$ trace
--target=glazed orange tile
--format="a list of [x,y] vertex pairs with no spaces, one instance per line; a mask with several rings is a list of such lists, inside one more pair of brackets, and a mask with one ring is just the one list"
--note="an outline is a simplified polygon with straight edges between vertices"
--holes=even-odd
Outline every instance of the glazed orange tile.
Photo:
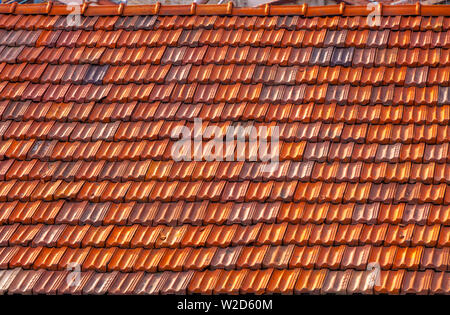
[[156,250],[150,249],[146,249],[142,250],[133,267],[134,272],[135,271],[143,271],[156,272],[157,270],[157,266],[162,256],[166,251],[165,247],[162,249]]
[[212,294],[212,291],[222,272],[222,270],[218,269],[213,271],[207,270],[200,272],[195,273],[193,278],[190,283],[188,289],[188,294],[198,294],[196,293],[205,294]]
[[229,203],[222,204],[219,212],[219,204],[217,203],[209,203],[206,210],[205,209],[205,214],[203,220],[206,224],[211,223],[221,224],[225,222],[226,221],[231,210],[231,208],[233,204],[231,202],[227,202]]
[[207,227],[201,228],[190,226],[187,230],[182,241],[181,242],[181,246],[189,246],[191,247],[204,246],[208,237],[209,234],[212,228],[212,225],[208,225]]
[[288,225],[287,222],[275,225],[271,224],[265,224],[261,229],[259,234],[258,239],[255,244],[258,245],[267,244],[280,245]]
[[311,234],[309,241],[309,244],[313,245],[317,244],[326,245],[331,245],[334,243],[334,239],[336,235],[338,227],[338,223],[332,223],[334,224],[326,225],[316,225],[312,231]]
[[249,271],[242,285],[242,289],[240,290],[240,294],[264,294],[266,291],[266,287],[272,274],[273,269],[269,269],[265,270],[259,270]]
[[108,264],[114,254],[117,250],[117,248],[92,248],[83,263],[82,270],[94,270],[106,272]]
[[340,225],[336,235],[336,243],[339,244],[357,245],[359,241],[359,239],[363,226],[362,224],[358,224],[354,225]]
[[341,263],[342,258],[346,247],[342,245],[341,246],[335,247],[321,247],[321,248],[317,257],[316,266],[318,269],[323,268],[332,269],[338,269]]
[[331,203],[315,204],[306,203],[302,214],[301,223],[308,223],[323,224],[327,216],[328,211]]
[[441,223],[448,222],[448,216],[443,209],[444,209],[444,206],[440,205],[438,206],[432,205],[431,208],[429,216],[427,223],[430,224],[437,223]]
[[314,270],[308,269],[310,270],[302,270],[300,274],[294,287],[294,293],[299,294],[308,292],[312,294],[316,294],[320,293],[320,289],[321,289],[328,271],[326,269]]
[[300,269],[293,269],[291,270],[273,270],[270,280],[267,285],[267,289],[266,293],[271,294],[293,294],[294,285],[301,271]]
[[43,269],[56,270],[58,266],[58,264],[61,258],[64,254],[66,250],[66,248],[65,247],[59,248],[45,248],[45,246],[37,257],[33,265],[34,270],[35,269]]
[[106,241],[106,246],[109,247],[128,247],[138,227],[137,225],[130,226],[132,227],[116,226],[111,232],[111,233]]
[[414,230],[413,234],[412,245],[415,246],[419,245],[426,246],[435,246],[437,242],[438,237],[440,230],[440,226],[438,225],[426,226],[421,226],[417,225]]
[[172,271],[181,271],[183,266],[186,259],[190,254],[192,250],[192,248],[186,248],[182,249],[168,249],[162,257],[158,265],[158,270],[165,271],[169,270]]
[[160,225],[155,227],[139,226],[136,231],[132,239],[131,240],[130,246],[133,248],[138,247],[150,248],[154,246],[159,235],[163,229],[163,227],[164,226]]
[[239,288],[241,287],[244,280],[248,272],[248,269],[244,269],[242,270],[238,270],[224,271],[221,275],[216,284],[213,291],[214,294],[239,294]]
[[447,227],[442,227],[442,229],[440,233],[440,236],[438,242],[438,247],[447,247],[450,242],[450,229]]
[[261,268],[264,257],[269,249],[269,245],[265,245],[257,247],[252,246],[244,247],[236,263],[237,268],[242,268],[259,269]]
[[22,247],[16,251],[11,259],[8,264],[10,268],[15,268],[21,266],[23,266],[23,268],[28,268],[32,267],[33,264],[36,259],[40,254],[43,248],[41,247]]
[[289,263],[289,268],[297,268],[299,267],[307,269],[313,269],[318,257],[319,250],[321,249],[321,246],[317,245],[315,246],[295,246],[291,259]]

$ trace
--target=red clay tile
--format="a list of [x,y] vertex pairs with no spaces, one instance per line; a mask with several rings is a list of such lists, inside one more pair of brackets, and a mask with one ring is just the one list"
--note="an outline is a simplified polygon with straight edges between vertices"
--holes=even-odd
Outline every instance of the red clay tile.
[[299,294],[308,292],[312,294],[316,294],[320,293],[320,291],[323,285],[328,272],[325,268],[320,270],[302,270],[300,274],[294,287],[294,293]]
[[33,288],[45,272],[45,270],[24,270],[17,275],[14,279],[9,286],[8,291],[12,294],[33,294]]

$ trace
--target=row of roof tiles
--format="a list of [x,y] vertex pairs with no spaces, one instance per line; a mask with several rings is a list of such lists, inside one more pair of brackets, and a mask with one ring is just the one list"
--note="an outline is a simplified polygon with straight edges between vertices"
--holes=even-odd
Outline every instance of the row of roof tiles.
[[288,46],[301,47],[313,46],[318,47],[352,47],[381,48],[390,47],[413,48],[435,48],[439,47],[450,48],[450,31],[444,32],[401,30],[403,31],[384,30],[380,31],[358,30],[328,30],[324,29],[307,31],[307,30],[292,31],[283,29],[275,30],[246,30],[242,29],[232,30],[220,29],[216,30],[206,29],[182,30],[137,30],[128,31],[124,30],[110,31],[99,30],[95,31],[39,30],[34,31],[18,30],[6,30],[0,28],[0,45],[16,46],[77,47],[83,46],[116,48],[125,47],[158,46],[162,45],[173,46],[189,46],[193,47],[205,45],[218,46],[229,45],[234,46],[238,45],[284,47]]
[[448,272],[420,271],[381,271],[379,285],[373,286],[373,274],[369,271],[358,271],[350,269],[345,271],[295,269],[279,270],[275,269],[253,270],[246,269],[229,271],[220,269],[203,271],[148,273],[141,272],[135,273],[127,273],[111,272],[107,273],[81,272],[79,284],[75,285],[68,279],[70,271],[23,270],[18,268],[0,271],[0,294],[123,294],[263,294],[299,294],[303,293],[324,294],[370,294],[374,293],[409,294],[449,294]]
[[[1,203],[0,228],[12,232],[15,228],[14,223],[28,224],[59,224],[82,225],[81,230],[86,229],[86,223],[96,226],[105,225],[129,225],[138,224],[146,226],[159,226],[160,230],[163,225],[174,226],[188,224],[196,226],[213,224],[220,225],[241,224],[246,225],[262,223],[323,224],[341,223],[345,225],[350,224],[360,224],[352,227],[357,230],[361,228],[361,224],[385,224],[374,229],[377,231],[381,228],[385,234],[389,224],[418,224],[416,235],[420,235],[424,225],[434,226],[437,230],[439,225],[450,226],[450,213],[447,207],[442,205],[420,204],[384,204],[380,203],[360,204],[351,203],[343,204],[333,204],[329,203],[313,204],[304,202],[296,203],[269,202],[263,203],[252,202],[248,203],[187,202],[183,201],[170,203],[155,202],[147,203],[132,202],[119,204],[110,202],[102,203],[92,203],[60,200],[49,202],[39,200],[34,202],[24,202],[14,201]],[[374,227],[364,227],[370,235]],[[372,240],[371,243],[378,243],[380,239]],[[41,227],[30,227],[32,231]],[[412,236],[413,227],[410,226]],[[373,237],[378,237],[376,232]]]
[[273,85],[313,84],[330,84],[328,92],[336,88],[345,90],[350,89],[348,85],[363,87],[368,89],[367,93],[371,94],[372,90],[381,85],[394,90],[395,96],[405,89],[409,101],[404,102],[402,96],[396,96],[397,103],[414,104],[414,96],[420,96],[422,90],[432,93],[433,89],[425,90],[418,88],[427,85],[435,89],[449,80],[450,67],[431,68],[427,66],[414,68],[410,67],[391,67],[364,68],[360,66],[351,68],[339,66],[333,67],[312,66],[306,67],[292,66],[238,65],[233,64],[225,65],[210,64],[204,65],[168,65],[162,66],[146,64],[142,65],[126,65],[122,66],[85,64],[79,65],[57,65],[24,63],[16,64],[7,64],[3,62],[0,66],[0,77],[2,81],[30,83],[34,84],[39,83],[44,87],[50,84],[89,84],[162,83],[166,82],[168,86],[172,86],[176,83],[199,83],[199,89],[204,88],[214,91],[220,87],[219,83],[253,83],[257,89]]
[[422,88],[418,87],[372,86],[330,85],[326,84],[316,85],[278,85],[248,84],[204,84],[192,83],[182,84],[178,83],[160,84],[151,83],[147,84],[140,84],[132,83],[124,85],[115,85],[111,84],[99,85],[89,84],[85,85],[69,84],[36,84],[29,81],[21,82],[13,82],[3,81],[0,85],[0,100],[24,101],[29,100],[37,102],[73,102],[82,103],[95,101],[108,103],[142,101],[184,102],[188,103],[257,102],[281,103],[283,104],[308,102],[327,103],[343,105],[348,104],[374,105],[378,104],[389,105],[397,104],[402,105],[442,105],[450,103],[450,87],[436,85]]
[[[4,139],[4,133],[13,121],[25,121],[23,126],[27,128],[27,133],[33,134],[33,129],[43,129],[42,137],[47,135],[53,127],[56,121],[63,122],[73,122],[78,121],[83,123],[100,122],[122,122],[131,135],[135,137],[136,128],[141,128],[145,132],[146,123],[127,124],[128,121],[157,121],[151,125],[158,130],[158,135],[167,135],[171,133],[166,130],[174,128],[171,124],[188,125],[197,118],[201,118],[205,127],[222,121],[221,127],[231,127],[230,122],[236,126],[246,126],[261,122],[276,122],[280,130],[280,136],[288,139],[290,133],[296,134],[304,128],[313,127],[309,132],[315,133],[313,137],[305,137],[305,139],[320,137],[336,140],[341,136],[344,126],[354,124],[366,124],[361,127],[367,130],[367,123],[375,125],[388,125],[391,137],[396,138],[393,128],[404,128],[407,135],[406,139],[397,139],[402,142],[408,142],[414,131],[414,126],[391,126],[391,124],[410,124],[427,125],[436,124],[448,126],[450,119],[450,105],[436,106],[411,106],[397,105],[393,106],[373,105],[356,105],[318,104],[314,103],[302,104],[281,104],[259,103],[228,103],[208,104],[200,103],[192,104],[179,102],[171,103],[152,102],[106,103],[67,103],[19,101],[0,101],[1,133],[0,138]],[[69,124],[56,124],[56,126],[72,126]],[[35,138],[41,138],[40,134],[35,133]],[[21,133],[22,128],[18,128],[17,133]],[[334,130],[338,135],[332,137]],[[31,128],[38,124],[40,128]],[[98,124],[90,125],[97,128]],[[239,119],[241,124],[235,124]],[[319,123],[309,125],[304,123]],[[78,126],[87,126],[85,123]],[[383,128],[374,126],[370,128]]]
[[[121,48],[93,47],[29,47],[25,46],[13,47],[2,45],[0,49],[1,55],[0,62],[9,64],[26,62],[32,64],[57,64],[124,65],[142,65],[151,64],[155,65],[218,64],[229,64],[299,66],[314,66],[373,67],[392,67],[406,66],[411,67],[424,66],[441,67],[450,65],[450,49],[433,48],[435,49],[375,48],[306,47],[302,48],[288,47],[284,48],[270,47],[252,47],[248,45],[243,47],[223,46],[212,46],[190,47],[186,46],[170,47],[163,45],[157,47]],[[45,79],[49,77],[47,72]]]
[[201,201],[205,200],[226,202],[231,201],[239,202],[260,201],[304,201],[312,203],[318,202],[349,203],[384,202],[419,204],[428,203],[450,205],[450,190],[446,184],[433,185],[420,183],[408,184],[392,184],[354,183],[342,182],[338,183],[310,182],[253,182],[247,181],[237,182],[213,181],[209,182],[199,181],[192,182],[174,181],[160,182],[156,181],[140,182],[112,182],[108,181],[96,182],[77,181],[73,182],[66,182],[61,180],[44,182],[39,180],[29,181],[23,181],[12,180],[0,183],[0,201],[11,201],[18,200],[23,201],[52,200],[69,199],[79,201],[89,200],[96,202],[104,202],[109,201],[122,202],[139,201],[143,202],[154,201]]
[[[0,226],[2,233],[0,240],[1,246],[40,246],[51,247],[58,246],[81,247],[92,246],[96,247],[147,248],[175,248],[180,247],[219,246],[231,250],[228,246],[245,245],[277,245],[286,244],[335,246],[344,245],[362,245],[371,244],[375,246],[389,246],[393,245],[406,246],[424,246],[438,248],[448,248],[450,241],[450,227],[438,225],[417,225],[413,224],[403,225],[391,225],[386,223],[379,225],[368,225],[360,224],[344,225],[336,223],[319,225],[311,224],[288,224],[287,222],[275,224],[264,224],[260,222],[253,225],[214,225],[210,224],[203,226],[183,225],[175,227],[161,225],[151,226],[145,226],[136,224],[129,226],[115,226],[111,225],[101,226],[79,225],[75,226],[67,225],[23,225],[17,224]],[[93,214],[85,219],[86,224],[95,224],[101,214]]]
[[[256,135],[261,136],[263,126],[267,129],[268,137],[277,131],[277,138],[281,141],[280,148],[282,152],[285,146],[300,145],[303,140],[312,143],[326,143],[326,146],[345,146],[352,150],[354,142],[359,143],[375,144],[388,144],[400,146],[402,144],[417,144],[422,143],[440,145],[438,146],[429,146],[430,154],[437,148],[446,159],[449,129],[448,124],[395,124],[391,123],[377,124],[373,122],[357,124],[317,122],[313,123],[287,122],[278,122],[277,117],[285,115],[284,110],[290,111],[292,106],[287,105],[282,108],[270,109],[271,113],[266,115],[267,123],[255,121],[236,123],[229,121],[220,122],[206,121],[193,122],[186,120],[166,121],[168,120],[128,122],[119,121],[111,122],[79,122],[37,121],[32,120],[20,121],[8,120],[0,121],[0,139],[5,141],[12,140],[46,140],[54,146],[60,141],[61,143],[69,141],[73,145],[74,141],[132,141],[166,139],[179,140],[182,126],[193,132],[193,137],[204,131],[211,133],[201,137],[203,141],[209,140],[224,141],[231,146],[236,140],[241,145],[245,141],[253,137],[252,132],[256,132]],[[19,107],[9,106],[4,113],[4,117],[12,118],[24,115],[22,107],[22,114]],[[396,117],[397,112],[391,110],[386,113],[393,113],[389,120],[408,120],[407,116]],[[196,130],[196,123],[201,131]],[[14,108],[13,112],[8,110]]]
[[[8,251],[13,251],[13,257],[10,262],[11,269],[19,267],[27,269],[31,267],[40,270],[67,270],[71,262],[80,265],[83,271],[94,271],[105,272],[109,271],[140,272],[203,270],[208,267],[213,268],[205,272],[220,269],[236,269],[248,268],[252,269],[273,268],[288,270],[287,268],[307,268],[314,267],[318,269],[327,268],[335,271],[340,267],[346,270],[365,270],[368,265],[367,261],[373,258],[383,259],[383,272],[387,266],[392,271],[418,270],[427,267],[437,267],[439,271],[445,271],[449,263],[442,264],[443,255],[432,248],[424,252],[422,248],[368,247],[361,248],[355,247],[296,247],[292,246],[284,247],[263,247],[239,247],[227,249],[206,248],[200,249],[140,249],[130,250],[114,248],[106,249],[87,248],[79,249],[53,248],[4,248],[3,252]],[[443,280],[449,281],[447,272]],[[284,255],[280,258],[274,256],[277,254]]]
[[[160,66],[147,64],[143,65],[126,65],[122,66],[85,64],[79,65],[48,65],[47,63],[37,64],[28,63],[12,64],[0,63],[0,79],[8,82],[40,83],[44,85],[48,83],[57,84],[97,84],[154,83],[201,83],[200,88],[204,83],[210,89],[219,87],[218,83],[249,83],[269,85],[318,84],[330,83],[330,90],[335,85],[344,90],[348,84],[364,86],[369,85],[377,86],[384,85],[390,87],[400,86],[405,87],[412,100],[415,95],[420,95],[421,89],[412,87],[422,87],[426,84],[433,87],[437,84],[443,84],[449,79],[450,67],[430,68],[426,66],[417,68],[407,67],[388,68],[384,67],[370,68],[356,67],[350,68],[338,66],[334,67],[327,67],[315,66],[305,67],[291,66],[287,67],[275,65],[271,66],[258,65],[219,65],[215,64],[201,65],[170,65]],[[398,87],[396,91],[400,91]]]
[[[69,161],[84,160],[88,161],[99,160],[117,161],[128,160],[172,160],[173,155],[172,146],[176,145],[177,141],[161,140],[152,141],[146,140],[132,142],[128,141],[62,142],[63,141],[17,140],[11,139],[0,141],[0,158],[5,159],[14,159],[21,160],[38,159],[44,161],[53,161],[60,160]],[[438,145],[421,143],[411,144],[396,143],[392,144],[366,144],[362,143],[340,144],[329,142],[289,142],[281,141],[278,145],[281,161],[290,160],[308,162],[312,161],[323,162],[328,161],[357,162],[361,161],[369,163],[387,162],[391,163],[406,162],[424,163],[433,162],[444,163],[449,161],[448,143]],[[256,151],[252,151],[255,146],[245,142],[237,140],[233,142],[216,143],[218,147],[223,146],[228,158],[237,161],[243,160],[252,161],[262,161],[263,154],[258,156]],[[206,153],[196,146],[195,151],[187,152],[185,159],[193,161],[200,158],[204,161],[214,155]],[[241,166],[237,164],[222,163],[227,173],[234,170],[228,168],[233,165]],[[441,165],[439,171],[446,175],[447,167]],[[85,164],[89,166],[103,167],[101,164]],[[237,154],[237,148],[245,148],[243,152]],[[309,174],[298,176],[298,178],[309,178]],[[364,141],[359,139],[355,140],[350,137],[348,141]],[[331,149],[340,150],[333,153],[329,153]],[[291,164],[294,168],[302,164]],[[39,164],[40,168],[49,164]],[[4,167],[10,167],[5,161]],[[289,164],[284,171],[289,171]],[[305,171],[312,171],[308,167]],[[107,137],[106,131],[102,134]],[[402,178],[406,175],[399,174]],[[209,143],[205,142],[202,147]],[[355,169],[359,172],[360,168]],[[440,174],[436,175],[440,178]]]
[[[39,180],[44,181],[54,181],[63,180],[67,182],[80,180],[104,182],[159,181],[190,181],[195,182],[203,180],[208,182],[214,180],[219,185],[221,180],[253,180],[256,189],[265,186],[271,187],[268,192],[272,191],[270,199],[281,191],[294,191],[297,184],[296,182],[285,183],[292,180],[322,182],[326,185],[345,186],[345,182],[369,182],[376,183],[371,187],[375,192],[380,186],[384,190],[395,191],[398,183],[404,184],[420,182],[428,184],[450,183],[448,175],[450,171],[450,164],[437,164],[433,162],[423,164],[407,162],[395,164],[386,162],[378,163],[365,163],[361,162],[339,163],[299,162],[283,161],[276,171],[262,172],[266,164],[255,162],[201,162],[197,161],[189,162],[157,161],[151,160],[114,162],[100,161],[96,162],[90,161],[63,162],[65,161],[43,162],[36,159],[25,161],[7,159],[0,162],[0,179],[4,181],[16,180],[27,181]],[[30,181],[27,185],[34,185]],[[284,192],[284,196],[290,195]]]
[[115,247],[105,248],[29,247],[2,247],[0,254],[2,268],[13,269],[19,267],[27,269],[67,270],[73,264],[80,266],[80,270],[87,271],[92,270],[101,272],[112,271],[132,272],[141,271],[153,272],[162,271],[212,270],[219,269],[240,269],[244,268],[257,269],[273,268],[282,269],[293,268],[345,270],[351,269],[365,270],[376,261],[381,270],[423,270],[431,268],[441,271],[449,271],[448,250],[443,249],[416,247],[373,247],[368,245],[361,247],[351,247],[343,245],[332,247],[303,247],[291,245],[285,246],[272,246],[264,245],[257,247],[252,246],[220,248],[215,247],[171,249],[166,248],[158,249],[124,249]]

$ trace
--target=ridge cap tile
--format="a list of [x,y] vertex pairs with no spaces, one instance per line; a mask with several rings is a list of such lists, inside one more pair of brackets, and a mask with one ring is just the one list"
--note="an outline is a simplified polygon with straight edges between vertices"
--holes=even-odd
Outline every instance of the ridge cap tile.
[[[363,6],[353,6],[343,3],[338,5],[318,6],[307,6],[301,5],[279,6],[269,4],[263,7],[257,7],[253,8],[245,7],[235,7],[229,4],[207,5],[209,4],[183,5],[161,5],[160,3],[148,5],[104,5],[98,6],[87,3],[82,6],[82,14],[86,16],[98,16],[104,19],[106,15],[116,17],[110,27],[117,23],[118,17],[122,15],[127,16],[145,13],[147,15],[173,16],[182,15],[244,15],[256,17],[266,15],[298,15],[310,17],[332,16],[337,15],[356,17],[369,15],[371,10]],[[418,7],[415,5],[383,5],[382,15],[386,17],[408,15],[412,18],[419,18],[418,23],[416,23],[418,30],[421,25],[422,16],[429,16],[450,15],[450,6],[446,5],[428,5],[422,4]],[[5,14],[16,14],[16,16],[28,14],[55,15],[69,15],[70,11],[66,6],[62,5],[42,3],[38,4],[4,4],[0,9],[0,13]],[[275,27],[277,21],[275,20],[264,27],[270,26]]]

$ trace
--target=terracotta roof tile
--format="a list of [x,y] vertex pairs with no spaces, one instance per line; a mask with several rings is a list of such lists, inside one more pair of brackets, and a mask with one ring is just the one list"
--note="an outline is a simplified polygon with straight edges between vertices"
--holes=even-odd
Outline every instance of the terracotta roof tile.
[[310,270],[302,270],[300,274],[294,287],[294,293],[300,294],[302,293],[311,292],[316,294],[320,293],[320,290],[323,285],[326,276],[329,271],[325,269],[315,270],[308,269]]

